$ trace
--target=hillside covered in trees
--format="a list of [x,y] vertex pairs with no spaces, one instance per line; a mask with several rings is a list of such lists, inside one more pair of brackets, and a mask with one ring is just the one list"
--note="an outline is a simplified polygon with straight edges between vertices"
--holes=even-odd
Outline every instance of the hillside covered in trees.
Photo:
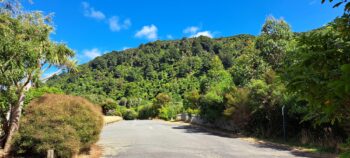
[[272,17],[267,18],[259,36],[245,35],[245,34],[222,38],[213,39],[202,36],[195,38],[184,38],[180,40],[164,41],[157,41],[141,45],[137,48],[111,52],[80,66],[77,73],[67,72],[55,77],[46,83],[50,86],[56,87],[70,94],[84,96],[103,107],[105,114],[112,115],[121,115],[126,119],[159,117],[165,119],[172,119],[179,113],[197,114],[209,122],[220,120],[233,121],[242,132],[260,137],[279,138],[283,137],[281,108],[284,106],[286,110],[288,138],[300,142],[308,144],[320,144],[327,147],[336,148],[339,142],[345,143],[349,129],[349,79],[350,48],[348,31],[344,31],[346,14],[322,28],[302,33],[293,33],[289,25],[283,20],[279,20]]
[[[174,99],[178,101],[182,101],[185,93],[196,89],[199,90],[204,88],[204,82],[211,82],[217,76],[217,81],[222,80],[232,80],[232,76],[236,76],[234,82],[238,85],[244,85],[249,80],[253,78],[258,78],[269,67],[259,56],[259,52],[255,47],[255,43],[256,37],[249,35],[239,35],[231,37],[218,39],[213,39],[203,36],[198,38],[194,38],[170,41],[158,41],[149,43],[142,45],[137,48],[118,52],[114,51],[97,58],[85,64],[81,65],[78,73],[67,73],[56,77],[48,82],[49,85],[53,85],[63,89],[68,93],[84,95],[98,95],[101,99],[110,98],[114,100],[127,100],[131,101],[143,99],[148,100],[155,98],[158,93],[166,93]],[[243,66],[238,67],[237,63],[245,61],[247,59],[253,60]],[[210,75],[211,70],[218,70],[219,74],[214,73]]]

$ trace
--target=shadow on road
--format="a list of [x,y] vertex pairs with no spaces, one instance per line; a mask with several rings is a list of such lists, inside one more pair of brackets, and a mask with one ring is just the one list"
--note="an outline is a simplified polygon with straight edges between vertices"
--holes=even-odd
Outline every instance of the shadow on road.
[[[263,141],[257,141],[253,142],[249,142],[254,146],[261,148],[268,148],[283,151],[288,151],[292,154],[299,157],[320,158],[333,158],[338,157],[334,154],[320,153],[316,153],[308,151],[304,151],[295,147],[293,147],[286,145],[269,142]],[[179,126],[171,127],[174,129],[183,130],[187,133],[199,133],[203,134],[216,136],[228,138],[243,138],[244,136],[239,134],[235,134],[231,132],[212,128],[204,127],[196,125],[183,125]]]
[[203,127],[195,125],[184,125],[180,126],[171,127],[174,129],[178,129],[185,130],[186,133],[199,133],[209,135],[224,137],[229,138],[236,138],[241,137],[237,134],[229,133],[229,131],[218,130],[206,127]]

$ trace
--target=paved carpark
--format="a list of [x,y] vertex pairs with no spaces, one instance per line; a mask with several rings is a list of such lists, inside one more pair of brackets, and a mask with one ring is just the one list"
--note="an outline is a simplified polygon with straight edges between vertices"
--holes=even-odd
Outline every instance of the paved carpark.
[[130,121],[122,121],[104,126],[98,145],[102,147],[103,153],[103,157],[130,158],[251,158],[267,158],[280,157],[287,158],[298,157],[296,153],[287,150],[269,147],[263,145],[250,142],[241,139],[222,136],[211,133],[203,129],[183,124],[175,123],[171,123],[159,120],[134,120]]

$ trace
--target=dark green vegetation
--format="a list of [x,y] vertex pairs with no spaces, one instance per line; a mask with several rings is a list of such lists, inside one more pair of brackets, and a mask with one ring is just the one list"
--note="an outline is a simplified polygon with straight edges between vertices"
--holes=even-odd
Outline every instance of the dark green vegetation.
[[259,36],[239,35],[231,37],[214,39],[202,37],[169,41],[157,41],[142,45],[137,48],[118,52],[114,51],[79,67],[79,73],[65,73],[48,81],[47,84],[64,90],[67,94],[81,95],[102,106],[105,114],[120,115],[127,119],[133,119],[137,117],[143,119],[157,117],[169,120],[175,117],[179,113],[198,114],[207,121],[213,123],[220,118],[235,122],[241,131],[247,134],[265,138],[283,138],[281,109],[285,105],[287,121],[287,136],[289,140],[307,144],[320,145],[327,148],[335,149],[348,138],[349,134],[350,72],[350,47],[348,30],[344,31],[344,26],[349,27],[347,14],[324,27],[304,33],[293,33],[285,21],[272,18],[267,19]]
[[103,119],[99,108],[83,98],[63,95],[55,95],[51,94],[49,95],[45,95],[31,102],[26,109],[25,114],[20,123],[21,127],[15,140],[12,148],[13,152],[17,155],[39,157],[45,157],[48,149],[55,149],[55,156],[60,157],[65,157],[69,158],[79,153],[80,151],[89,149],[91,145],[97,141],[103,125]]

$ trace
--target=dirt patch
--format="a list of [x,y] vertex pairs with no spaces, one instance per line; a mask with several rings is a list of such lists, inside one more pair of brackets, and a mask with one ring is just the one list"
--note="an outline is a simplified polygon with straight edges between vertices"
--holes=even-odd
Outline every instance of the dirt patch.
[[104,116],[104,124],[108,124],[116,122],[123,120],[123,118],[118,116]]
[[102,154],[102,150],[100,146],[96,145],[92,145],[91,149],[90,149],[89,153],[79,155],[78,158],[100,158]]

